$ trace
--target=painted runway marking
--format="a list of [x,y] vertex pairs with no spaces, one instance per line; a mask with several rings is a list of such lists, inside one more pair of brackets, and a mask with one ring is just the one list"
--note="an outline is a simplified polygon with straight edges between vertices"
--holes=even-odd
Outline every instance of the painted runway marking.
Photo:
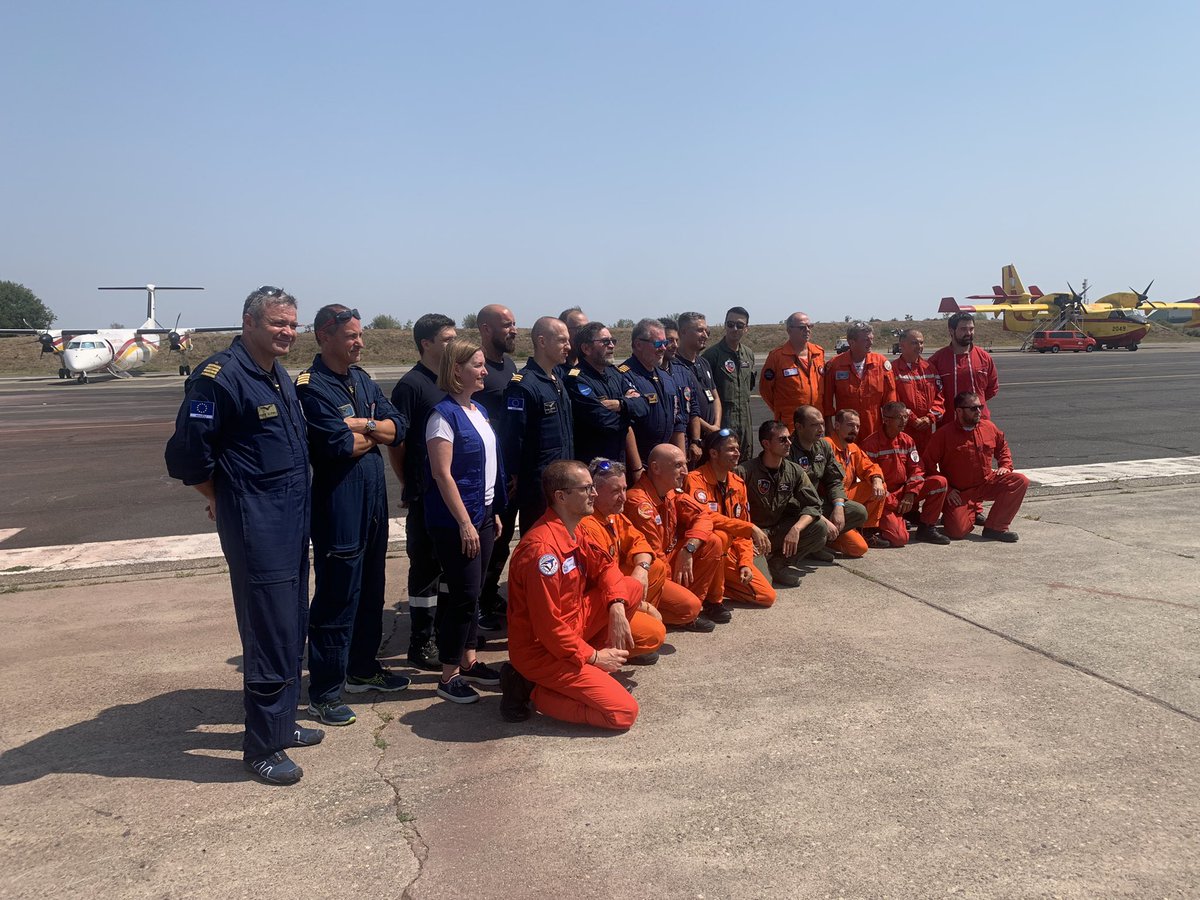
[[1197,373],[1183,373],[1179,374],[1107,377],[1080,379],[1058,380],[1025,382],[1015,381],[1004,381],[1001,387],[1006,389],[1012,387],[1057,385],[1143,381],[1152,381],[1172,379],[1193,379],[1198,377]]
[[[170,562],[223,557],[219,540],[216,533],[149,538],[0,550],[0,574],[15,572],[60,572],[108,567]],[[405,533],[405,518],[394,518],[389,521],[389,541],[403,540]],[[23,529],[9,529],[13,534]],[[11,536],[0,531],[4,537]]]
[[6,529],[0,529],[0,543],[17,534],[24,530],[24,528],[10,528]]
[[1034,483],[1044,486],[1060,486],[1096,483],[1121,482],[1143,479],[1189,475],[1200,475],[1200,456],[1192,456],[1089,464],[1031,469],[1017,469]]

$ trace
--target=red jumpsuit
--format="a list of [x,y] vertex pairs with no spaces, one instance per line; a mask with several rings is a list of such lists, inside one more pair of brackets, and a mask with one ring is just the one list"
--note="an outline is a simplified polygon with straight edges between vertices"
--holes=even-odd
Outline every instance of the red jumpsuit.
[[721,604],[724,598],[723,557],[724,547],[720,537],[713,530],[713,522],[706,507],[699,504],[687,494],[673,490],[660,500],[648,474],[644,473],[636,484],[628,490],[624,514],[646,538],[657,558],[663,561],[672,573],[688,541],[694,539],[701,543],[692,557],[693,579],[688,589],[702,600],[716,604]]
[[909,538],[907,525],[898,508],[905,495],[915,495],[915,508],[920,510],[920,522],[927,525],[935,525],[942,513],[947,491],[946,479],[938,475],[925,476],[918,450],[912,437],[904,432],[891,439],[881,430],[869,436],[859,444],[862,451],[882,472],[888,492],[879,521],[880,535],[894,547],[906,546]]
[[990,419],[987,402],[999,392],[998,376],[995,364],[990,354],[975,345],[967,352],[955,354],[951,346],[947,345],[930,356],[929,362],[940,377],[944,408],[949,414],[948,419],[953,417],[953,400],[961,392],[972,391],[978,395],[983,406],[981,413],[982,419]]
[[[714,523],[714,529],[723,542],[724,592],[727,598],[762,606],[771,606],[776,600],[776,592],[762,572],[756,567],[748,498],[744,480],[734,472],[728,473],[727,481],[720,483],[710,461],[688,475],[685,490],[698,502],[707,506]],[[740,578],[741,567],[750,567],[751,581],[742,585]]]
[[[905,404],[911,414],[904,431],[913,438],[918,451],[922,452],[944,414],[944,406],[940,376],[929,362],[919,357],[915,363],[910,364],[899,356],[892,363],[897,389],[897,399]],[[929,427],[919,428],[912,424],[918,418],[931,418]]]
[[535,683],[531,699],[541,713],[561,720],[618,730],[630,729],[638,713],[638,703],[611,675],[588,663],[598,648],[585,639],[585,634],[598,634],[597,621],[606,622],[610,602],[621,601],[631,618],[642,600],[642,586],[634,579],[623,575],[602,549],[577,531],[574,538],[554,510],[548,510],[520,541],[509,564],[508,638],[510,662],[525,678]]
[[870,352],[865,357],[862,378],[856,373],[849,350],[832,358],[825,368],[823,391],[823,412],[828,419],[839,409],[852,409],[860,415],[860,433],[866,435],[878,430],[882,423],[881,409],[884,404],[897,399],[896,386],[891,364],[882,354]]
[[635,566],[634,557],[642,553],[649,553],[652,557],[646,600],[658,610],[667,625],[688,625],[701,613],[702,601],[686,588],[672,581],[666,563],[657,557],[642,533],[622,514],[603,516],[595,513],[581,521],[580,526],[592,540],[599,544],[618,565],[624,574],[631,575]]
[[982,511],[982,500],[994,500],[984,527],[1001,531],[1007,530],[1019,509],[1029,484],[1028,477],[1012,471],[1002,476],[992,469],[992,459],[996,460],[1000,467],[1012,468],[1013,460],[1003,433],[990,421],[982,419],[974,429],[966,430],[953,421],[943,425],[930,440],[925,452],[925,463],[929,471],[936,469],[946,478],[950,489],[959,491],[960,505],[952,505],[948,497],[944,510],[944,530],[947,536],[955,539],[964,537],[973,529],[975,516]]
[[795,409],[807,404],[822,409],[822,389],[825,361],[825,350],[819,345],[809,342],[807,346],[808,357],[805,361],[798,357],[789,342],[770,351],[759,377],[760,396],[772,412],[775,419],[787,425],[789,431],[793,430]]

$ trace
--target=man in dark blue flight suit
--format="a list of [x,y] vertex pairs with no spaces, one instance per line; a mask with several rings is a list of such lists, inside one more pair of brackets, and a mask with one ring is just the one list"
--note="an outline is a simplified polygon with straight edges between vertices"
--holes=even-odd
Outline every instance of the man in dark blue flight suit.
[[[659,320],[664,330],[665,345],[662,367],[676,384],[681,408],[685,415],[686,456],[690,464],[702,459],[703,449],[700,443],[701,435],[701,389],[693,374],[693,370],[681,362],[678,353],[680,342],[678,321],[665,316]],[[694,454],[692,449],[700,449],[700,454]]]
[[405,438],[405,423],[374,381],[357,365],[364,345],[359,311],[337,304],[321,307],[314,319],[314,331],[320,351],[310,368],[300,372],[295,384],[306,417],[313,474],[311,527],[316,585],[309,615],[309,714],[328,725],[350,725],[356,718],[352,710],[340,701],[343,683],[347,692],[398,691],[409,687],[409,678],[389,672],[376,660],[382,637],[388,522],[385,470],[380,445],[393,446]]
[[661,367],[666,345],[665,332],[659,320],[647,318],[638,322],[632,333],[632,356],[622,365],[617,367],[618,372],[629,375],[635,387],[648,404],[648,413],[646,417],[632,424],[638,459],[627,459],[627,468],[634,481],[648,461],[651,450],[660,443],[671,443],[685,451],[686,411],[681,408],[680,393],[674,380]]
[[169,474],[196,488],[207,499],[209,519],[214,519],[228,565],[237,622],[243,648],[245,728],[243,754],[246,767],[270,784],[296,784],[304,772],[287,756],[286,749],[319,743],[325,732],[296,725],[307,614],[310,504],[307,439],[303,413],[290,378],[276,359],[287,354],[297,334],[296,300],[278,288],[264,286],[246,297],[242,333],[228,348],[208,358],[185,382],[185,398],[164,453]]
[[627,450],[627,438],[632,421],[643,419],[649,412],[648,404],[640,395],[629,377],[618,372],[613,364],[615,343],[608,328],[598,322],[591,322],[576,332],[574,339],[577,366],[568,370],[565,382],[572,401],[575,458],[587,464],[597,456],[624,463]]
[[570,340],[566,324],[554,317],[542,317],[535,322],[531,330],[534,353],[524,368],[513,376],[505,391],[505,416],[501,424],[505,468],[515,483],[515,497],[522,536],[529,530],[545,511],[546,503],[541,484],[542,471],[554,460],[573,458],[574,451],[571,400],[561,380],[554,374],[555,367],[563,364],[570,350]]
[[720,430],[721,414],[720,403],[711,366],[701,354],[707,345],[709,333],[705,316],[696,312],[685,312],[678,315],[678,348],[674,358],[675,365],[688,370],[698,391],[695,395],[698,409],[699,440],[692,440],[689,436],[688,449],[689,466],[694,468],[704,464],[706,458],[702,443],[707,436]]

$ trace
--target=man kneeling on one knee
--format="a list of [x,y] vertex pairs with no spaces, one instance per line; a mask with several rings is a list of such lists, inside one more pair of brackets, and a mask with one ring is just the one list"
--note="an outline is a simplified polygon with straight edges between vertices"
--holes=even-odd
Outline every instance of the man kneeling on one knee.
[[546,467],[541,480],[549,509],[522,538],[509,564],[508,634],[510,662],[501,669],[502,715],[511,722],[528,718],[530,698],[538,711],[557,719],[617,730],[629,729],[637,717],[638,703],[610,674],[623,667],[631,655],[655,652],[665,639],[665,629],[655,616],[640,611],[645,588],[637,579],[623,575],[615,562],[579,528],[580,522],[592,513],[595,488],[587,467],[576,460],[558,460]]

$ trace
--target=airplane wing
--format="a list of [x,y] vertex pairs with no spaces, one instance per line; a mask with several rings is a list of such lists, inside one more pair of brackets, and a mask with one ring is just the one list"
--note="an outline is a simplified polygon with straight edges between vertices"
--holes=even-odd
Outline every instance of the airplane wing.
[[138,335],[154,334],[159,335],[168,335],[174,332],[183,335],[187,335],[203,333],[232,333],[242,331],[242,325],[234,326],[188,327],[176,329],[162,328],[142,328],[136,330]]
[[1151,301],[1147,300],[1142,302],[1138,307],[1144,309],[1162,310],[1173,309],[1189,309],[1193,310],[1200,309],[1200,302],[1191,301],[1183,302],[1167,302]]
[[13,329],[15,328],[0,328],[0,335],[40,335],[44,330],[25,328]]

